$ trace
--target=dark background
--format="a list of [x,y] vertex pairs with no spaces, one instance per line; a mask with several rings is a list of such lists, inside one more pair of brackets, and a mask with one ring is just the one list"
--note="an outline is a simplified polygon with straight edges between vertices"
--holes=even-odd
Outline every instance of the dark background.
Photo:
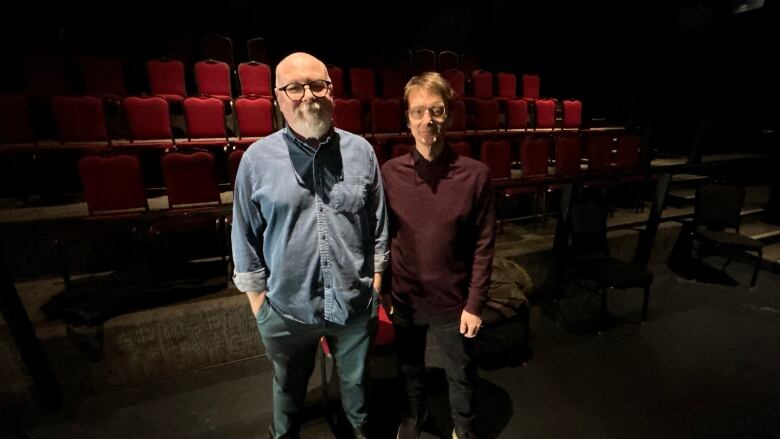
[[[126,61],[129,93],[146,92],[143,61],[164,52],[164,42],[173,35],[190,37],[196,45],[202,35],[216,33],[232,37],[237,63],[246,60],[245,40],[259,35],[266,39],[274,61],[297,49],[310,52],[327,62],[345,67],[378,64],[385,50],[399,46],[454,51],[478,56],[480,67],[496,72],[537,73],[542,79],[542,96],[583,100],[586,121],[590,117],[633,128],[648,136],[655,151],[686,155],[698,126],[704,126],[704,153],[773,151],[777,124],[778,72],[775,41],[779,40],[777,5],[769,2],[757,9],[739,13],[733,11],[748,0],[667,2],[663,1],[595,2],[454,1],[450,2],[398,1],[348,6],[326,3],[225,1],[215,2],[169,2],[142,0],[87,5],[85,1],[12,4],[2,20],[2,52],[8,64],[2,74],[2,92],[24,90],[20,59],[28,52],[66,50],[71,46],[96,54],[119,56]],[[64,28],[70,32],[65,43],[59,31]]]

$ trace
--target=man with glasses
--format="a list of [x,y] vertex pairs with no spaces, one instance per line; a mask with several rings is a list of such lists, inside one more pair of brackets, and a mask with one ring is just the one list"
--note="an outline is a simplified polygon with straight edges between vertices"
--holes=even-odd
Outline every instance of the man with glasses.
[[302,409],[320,338],[325,336],[337,363],[343,407],[358,439],[366,437],[365,359],[372,331],[376,326],[378,295],[383,271],[388,260],[386,214],[382,182],[373,148],[365,139],[332,126],[333,101],[329,76],[325,64],[308,54],[294,53],[280,62],[276,70],[276,99],[288,126],[252,145],[243,156],[237,174],[234,192],[232,240],[236,287],[247,294],[264,345],[274,368],[272,438],[296,438],[299,434]]
[[407,121],[416,146],[410,153],[386,162],[382,168],[387,200],[390,226],[390,274],[385,286],[391,295],[401,371],[405,378],[409,412],[399,427],[397,438],[418,438],[427,413],[422,383],[427,331],[431,332],[445,357],[444,366],[449,386],[451,413],[455,427],[452,438],[465,439],[473,437],[474,412],[473,407],[476,366],[468,354],[481,325],[480,315],[486,299],[492,267],[495,216],[494,193],[487,165],[458,154],[448,146],[445,136],[451,121],[449,109],[454,93],[448,82],[437,73],[429,72],[411,78],[406,85]]

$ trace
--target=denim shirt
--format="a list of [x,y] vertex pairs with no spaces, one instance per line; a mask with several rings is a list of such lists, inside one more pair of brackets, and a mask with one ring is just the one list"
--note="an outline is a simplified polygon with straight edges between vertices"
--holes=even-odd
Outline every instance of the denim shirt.
[[383,271],[388,261],[386,208],[382,183],[375,154],[370,144],[362,137],[337,129],[316,150],[300,140],[286,128],[254,143],[242,157],[235,182],[231,239],[235,270],[233,281],[240,291],[267,292],[267,301],[281,315],[300,322],[312,324],[325,321],[341,324],[347,323],[351,316],[370,311],[374,294],[372,286],[374,273]]

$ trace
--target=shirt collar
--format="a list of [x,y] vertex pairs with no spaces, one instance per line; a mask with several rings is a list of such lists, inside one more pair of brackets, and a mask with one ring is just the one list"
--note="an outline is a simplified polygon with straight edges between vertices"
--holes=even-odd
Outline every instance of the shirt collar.
[[451,164],[455,161],[456,155],[446,142],[440,154],[430,161],[423,156],[414,146],[411,154],[413,165],[415,172],[415,181],[416,185],[427,184],[437,185],[439,180],[450,178],[449,173]]
[[[302,136],[299,135],[289,128],[289,126],[285,126],[284,130],[284,134],[298,145],[306,148],[310,150],[314,150],[305,140]],[[324,140],[320,140],[319,147],[324,147],[330,145],[336,137],[335,129],[332,126],[325,136]]]

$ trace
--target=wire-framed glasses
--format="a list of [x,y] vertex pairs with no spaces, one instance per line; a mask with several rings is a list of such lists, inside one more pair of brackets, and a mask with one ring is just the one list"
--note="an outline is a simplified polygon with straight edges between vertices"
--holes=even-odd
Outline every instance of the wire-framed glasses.
[[284,92],[292,101],[298,101],[302,100],[305,94],[305,89],[308,88],[314,97],[323,97],[328,93],[331,82],[326,80],[316,80],[310,82],[301,84],[296,82],[289,83],[283,87],[280,87],[276,89]]
[[427,108],[422,106],[410,108],[407,113],[412,120],[421,120],[427,111],[431,119],[438,118],[443,118],[446,114],[446,107],[443,105],[437,105]]

